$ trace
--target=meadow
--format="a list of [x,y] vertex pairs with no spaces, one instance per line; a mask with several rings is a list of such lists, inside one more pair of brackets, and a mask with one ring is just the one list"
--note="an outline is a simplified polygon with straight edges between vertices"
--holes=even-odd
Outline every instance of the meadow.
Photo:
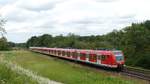
[[22,67],[26,69],[32,70],[33,71],[39,75],[45,77],[50,78],[48,79],[64,83],[65,84],[144,84],[147,82],[145,81],[139,80],[131,78],[124,77],[121,75],[115,75],[108,73],[104,71],[99,71],[83,66],[82,66],[79,64],[73,63],[65,60],[59,59],[58,58],[45,55],[39,54],[40,53],[35,53],[28,51],[22,50],[18,50],[20,51],[7,51],[1,52],[3,55],[5,60],[8,60],[12,62],[13,63],[17,64]]

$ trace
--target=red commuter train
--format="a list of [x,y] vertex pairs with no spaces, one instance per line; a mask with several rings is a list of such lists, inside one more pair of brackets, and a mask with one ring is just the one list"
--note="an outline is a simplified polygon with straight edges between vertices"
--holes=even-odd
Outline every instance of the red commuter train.
[[56,56],[67,59],[80,61],[83,62],[90,63],[95,65],[107,67],[111,68],[115,68],[121,70],[123,69],[124,63],[125,62],[123,53],[121,52],[123,51],[117,50],[92,50],[76,49],[69,49],[57,48],[53,48],[37,47],[30,47],[30,51],[31,49],[32,51],[41,53],[51,55]]

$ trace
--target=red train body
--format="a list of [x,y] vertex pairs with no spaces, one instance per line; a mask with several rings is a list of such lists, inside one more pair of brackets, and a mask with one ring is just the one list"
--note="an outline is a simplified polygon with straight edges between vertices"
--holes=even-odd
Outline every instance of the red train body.
[[74,49],[70,49],[56,48],[52,48],[36,47],[30,47],[30,51],[31,50],[35,52],[39,52],[45,54],[56,56],[63,58],[74,60],[80,61],[93,64],[96,65],[112,68],[115,68],[122,69],[125,61],[124,59],[124,55],[123,55],[122,51],[116,50],[112,51],[114,50],[90,50]]

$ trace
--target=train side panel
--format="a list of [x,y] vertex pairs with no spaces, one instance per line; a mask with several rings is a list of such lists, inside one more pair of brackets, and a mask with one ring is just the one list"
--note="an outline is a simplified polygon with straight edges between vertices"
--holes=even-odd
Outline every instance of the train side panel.
[[119,63],[123,65],[124,64],[124,60],[118,61],[115,60],[117,59],[116,56],[110,51],[105,51],[107,50],[103,51],[105,50],[102,51],[98,50],[100,51],[92,50],[81,50],[69,49],[53,48],[47,48],[37,47],[33,47],[35,48],[30,48],[30,50],[37,52],[51,55],[56,56],[57,56],[68,59],[76,60],[84,62],[86,62],[102,66],[113,68],[117,68]]

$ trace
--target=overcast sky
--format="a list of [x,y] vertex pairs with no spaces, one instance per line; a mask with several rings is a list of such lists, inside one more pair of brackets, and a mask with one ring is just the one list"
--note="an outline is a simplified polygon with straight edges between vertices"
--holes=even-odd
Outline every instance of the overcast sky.
[[67,35],[68,33],[72,33],[80,35],[101,35],[110,32],[114,29],[118,30],[126,26],[128,26],[132,24],[130,23],[137,22],[142,22],[150,19],[150,0],[0,0],[0,15],[7,19],[7,22],[5,26],[7,32],[6,36],[9,41],[18,42],[25,42],[32,36],[37,35],[41,35],[47,33],[55,36],[60,34]]

